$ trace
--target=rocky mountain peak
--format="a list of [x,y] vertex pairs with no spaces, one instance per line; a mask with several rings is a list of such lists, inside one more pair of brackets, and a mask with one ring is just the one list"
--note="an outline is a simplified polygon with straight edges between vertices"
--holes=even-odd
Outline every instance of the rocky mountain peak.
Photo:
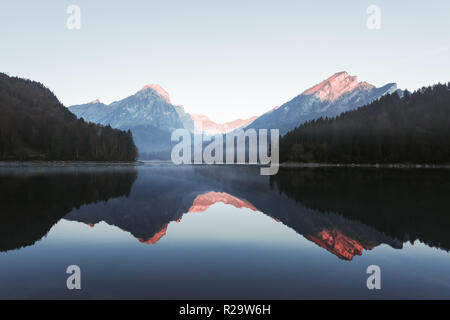
[[149,85],[145,85],[141,91],[149,89],[151,89],[160,95],[167,103],[171,103],[170,100],[170,98],[168,92],[162,88],[159,84],[147,84]]
[[335,101],[344,94],[352,91],[359,87],[363,89],[370,89],[375,87],[367,82],[358,82],[358,77],[349,75],[346,71],[335,74],[329,78],[309,89],[302,94],[307,95],[314,95],[322,101],[326,101],[333,102]]

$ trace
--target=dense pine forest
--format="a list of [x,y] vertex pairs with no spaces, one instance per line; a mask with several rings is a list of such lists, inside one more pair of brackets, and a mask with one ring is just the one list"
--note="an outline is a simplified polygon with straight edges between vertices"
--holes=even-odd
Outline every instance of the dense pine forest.
[[450,82],[420,89],[412,93],[405,91],[401,99],[397,93],[384,96],[378,100],[356,110],[347,112],[335,118],[321,118],[304,124],[285,135],[280,142],[280,160],[284,162],[296,162],[342,164],[356,163],[363,164],[395,164],[399,163],[420,164],[450,164]]
[[14,77],[0,73],[0,160],[14,160],[79,161],[134,161],[137,156],[137,150],[130,131],[126,132],[92,123],[86,123],[83,119],[79,119],[60,103],[54,94],[40,83]]

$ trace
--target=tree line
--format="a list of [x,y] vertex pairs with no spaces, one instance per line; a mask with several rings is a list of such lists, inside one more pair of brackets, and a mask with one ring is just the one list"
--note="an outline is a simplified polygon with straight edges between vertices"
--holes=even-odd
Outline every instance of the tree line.
[[129,130],[126,132],[97,124],[87,123],[83,119],[79,119],[60,103],[54,94],[40,83],[15,77],[0,73],[0,160],[15,160],[76,161],[134,161],[137,157],[138,152],[133,140],[132,134]]
[[450,83],[421,88],[413,93],[405,91],[401,97],[396,93],[386,95],[368,105],[346,112],[335,118],[320,118],[316,120],[310,121],[287,133],[280,141],[280,160],[284,162],[296,162],[342,164],[356,163],[379,164],[407,163],[414,164],[450,164]]

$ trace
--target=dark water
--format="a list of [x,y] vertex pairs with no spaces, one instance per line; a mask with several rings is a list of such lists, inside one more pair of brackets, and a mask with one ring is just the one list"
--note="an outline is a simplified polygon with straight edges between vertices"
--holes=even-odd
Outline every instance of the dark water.
[[[336,298],[340,299],[381,298],[450,298],[450,212],[449,208],[450,172],[445,170],[357,169],[307,169],[283,170],[275,177],[261,177],[257,168],[245,167],[175,167],[167,165],[121,166],[85,166],[52,167],[0,168],[0,299],[26,298],[99,299],[259,299]],[[68,265],[79,265],[82,273],[82,290],[70,292],[66,287]],[[381,290],[367,290],[367,268],[377,264],[381,270]]]

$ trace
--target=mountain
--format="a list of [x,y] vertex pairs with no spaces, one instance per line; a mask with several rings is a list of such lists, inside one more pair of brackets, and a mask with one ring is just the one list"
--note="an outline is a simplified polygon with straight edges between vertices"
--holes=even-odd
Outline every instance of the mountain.
[[334,117],[346,111],[351,110],[371,102],[386,94],[397,91],[397,84],[389,84],[379,88],[365,82],[358,82],[357,77],[350,76],[345,72],[340,72],[306,91],[285,104],[270,111],[259,117],[254,117],[247,119],[241,119],[221,124],[215,122],[205,115],[195,114],[189,114],[180,106],[176,106],[171,103],[169,95],[160,85],[155,84],[147,85],[135,94],[109,105],[104,104],[97,100],[89,103],[70,107],[70,111],[80,118],[104,125],[109,125],[115,128],[131,131],[141,154],[159,154],[164,153],[163,157],[167,157],[173,144],[170,140],[172,131],[179,128],[185,128],[192,132],[201,128],[205,134],[224,134],[240,128],[247,128],[264,129],[279,128],[282,135],[297,127],[304,122],[321,117]]
[[55,95],[41,84],[33,81],[13,77],[0,73],[0,160],[33,160],[96,161],[132,161],[136,159],[137,151],[131,133],[118,130],[96,124],[88,123],[78,119],[58,101]]
[[179,128],[185,128],[191,131],[194,129],[194,123],[190,116],[186,113],[182,107],[173,105],[170,100],[169,95],[160,85],[152,84],[146,86],[135,94],[116,102],[106,105],[97,100],[86,104],[72,106],[68,109],[79,118],[120,129],[131,130],[140,152],[146,153],[170,149],[172,144],[170,140],[172,131]]
[[256,116],[246,119],[239,119],[221,124],[219,124],[213,121],[208,117],[204,115],[194,114],[190,114],[191,118],[194,122],[195,128],[207,134],[213,135],[214,134],[225,134],[234,130],[247,126],[257,119]]
[[239,119],[227,123],[219,124],[214,122],[204,115],[190,114],[186,113],[183,107],[172,104],[168,93],[158,84],[149,84],[135,94],[124,99],[107,105],[95,100],[86,104],[70,106],[69,110],[79,118],[96,123],[124,130],[131,130],[136,144],[142,157],[165,159],[170,156],[170,150],[172,146],[171,137],[172,131],[179,128],[185,128],[192,132],[196,129],[208,134],[226,133],[248,125],[258,117]]
[[324,117],[334,117],[346,111],[352,110],[369,103],[388,93],[392,93],[397,91],[397,86],[394,82],[378,88],[366,82],[358,82],[357,77],[351,76],[346,72],[339,72],[329,78],[307,90],[290,101],[272,110],[261,116],[251,123],[247,128],[264,129],[280,129],[280,133],[284,134],[307,121]]
[[152,84],[154,85],[147,85],[135,94],[116,102],[106,105],[97,100],[86,104],[72,106],[68,109],[80,118],[105,125],[110,125],[116,128],[130,128],[136,126],[151,125],[167,131],[184,127],[192,129],[193,124],[189,116],[184,111],[182,107],[172,105],[168,94],[161,86]]
[[280,142],[280,160],[286,162],[308,162],[331,163],[395,164],[399,163],[449,165],[450,159],[450,83],[436,85],[418,90],[412,94],[405,90],[402,98],[396,93],[386,95],[366,106],[344,113],[334,119],[320,119],[308,122],[285,135]]

